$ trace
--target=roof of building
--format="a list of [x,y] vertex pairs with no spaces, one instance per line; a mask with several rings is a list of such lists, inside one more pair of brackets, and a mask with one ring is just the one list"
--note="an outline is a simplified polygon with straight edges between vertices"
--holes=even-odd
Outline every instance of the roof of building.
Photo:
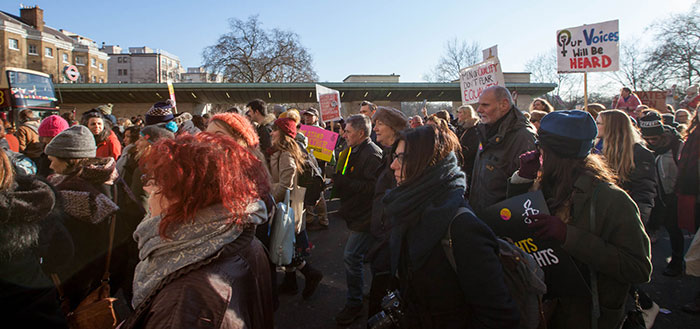
[[[33,26],[28,24],[22,21],[20,17],[0,10],[0,20],[6,20],[21,25],[25,28],[35,30],[37,29]],[[44,24],[43,32],[49,34],[62,41],[67,42],[73,43],[74,41],[73,39],[67,36],[58,30]]]

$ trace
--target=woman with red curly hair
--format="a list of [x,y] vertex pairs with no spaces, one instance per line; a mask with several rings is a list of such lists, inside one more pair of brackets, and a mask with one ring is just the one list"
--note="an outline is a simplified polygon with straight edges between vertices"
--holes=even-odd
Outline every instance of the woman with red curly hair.
[[151,149],[139,162],[145,173],[146,188],[149,193],[149,215],[137,227],[134,236],[139,246],[139,262],[135,270],[133,306],[135,314],[124,324],[123,328],[148,328],[157,327],[190,328],[199,327],[202,320],[217,324],[219,328],[273,328],[273,305],[268,260],[262,245],[254,236],[255,226],[267,217],[264,204],[260,199],[269,193],[270,187],[259,159],[231,138],[208,133],[201,133],[195,136],[183,135],[173,139],[163,139],[152,145]]

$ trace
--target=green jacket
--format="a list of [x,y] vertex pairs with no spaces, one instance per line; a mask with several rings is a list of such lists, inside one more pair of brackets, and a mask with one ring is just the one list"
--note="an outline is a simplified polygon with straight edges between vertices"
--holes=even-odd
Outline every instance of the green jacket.
[[[652,269],[649,238],[646,234],[636,206],[627,193],[617,187],[604,184],[599,187],[595,205],[595,228],[591,232],[590,209],[593,192],[598,182],[589,176],[582,176],[575,181],[570,221],[567,225],[566,239],[562,247],[570,254],[579,267],[584,277],[589,281],[589,266],[597,272],[600,309],[598,328],[617,328],[624,316],[626,298],[631,285],[648,282]],[[591,297],[586,297],[558,298],[549,328],[590,328],[591,314]],[[519,194],[526,191],[531,184],[511,184],[509,186],[509,193]]]

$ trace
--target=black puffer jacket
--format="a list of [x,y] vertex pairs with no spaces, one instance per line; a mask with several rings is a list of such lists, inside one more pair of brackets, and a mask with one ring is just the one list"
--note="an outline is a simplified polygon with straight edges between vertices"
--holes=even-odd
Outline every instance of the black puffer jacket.
[[381,149],[368,139],[353,148],[348,161],[345,176],[338,172],[334,177],[334,187],[341,200],[341,205],[339,211],[340,215],[346,222],[349,229],[359,232],[369,232],[373,200],[374,191],[377,178],[377,170],[381,164],[382,153]]
[[635,167],[629,176],[628,180],[622,182],[621,186],[630,196],[637,205],[640,211],[641,218],[644,223],[648,223],[650,212],[654,205],[654,199],[656,195],[656,180],[655,159],[653,153],[648,149],[639,143],[634,145],[634,163]]
[[11,188],[0,192],[0,307],[4,315],[3,320],[4,324],[19,324],[31,328],[66,328],[66,321],[60,310],[56,289],[46,273],[51,273],[60,269],[68,263],[73,254],[73,246],[69,235],[56,215],[57,198],[53,189],[46,182],[30,177],[19,176]]

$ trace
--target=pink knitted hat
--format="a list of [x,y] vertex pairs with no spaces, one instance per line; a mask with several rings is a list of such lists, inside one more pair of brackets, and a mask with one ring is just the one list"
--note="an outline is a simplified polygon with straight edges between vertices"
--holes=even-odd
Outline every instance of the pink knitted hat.
[[54,137],[64,130],[69,128],[69,124],[61,117],[57,115],[52,115],[45,118],[41,123],[38,129],[38,133],[40,137]]

